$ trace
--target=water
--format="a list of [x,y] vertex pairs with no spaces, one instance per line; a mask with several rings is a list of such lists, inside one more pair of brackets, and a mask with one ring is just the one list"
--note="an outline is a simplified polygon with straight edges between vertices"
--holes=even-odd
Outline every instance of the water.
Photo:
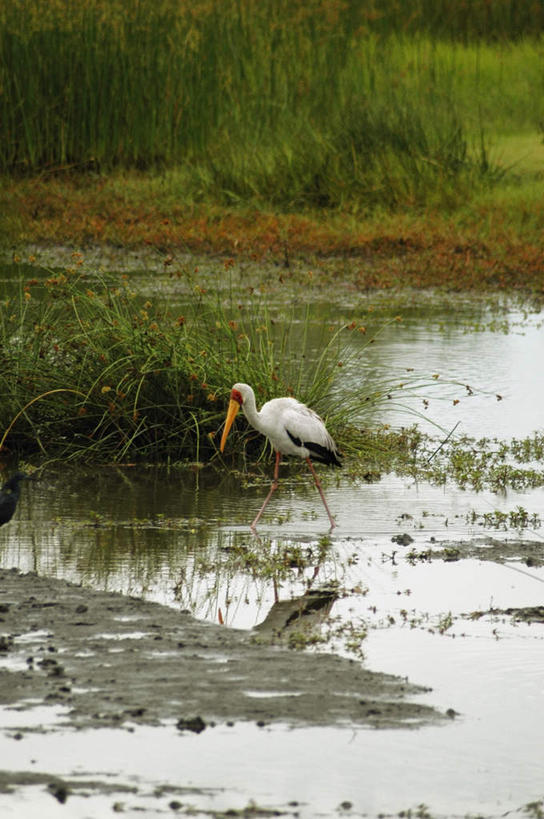
[[[544,764],[540,750],[544,708],[544,659],[542,626],[512,625],[508,617],[486,617],[474,621],[461,616],[478,610],[542,604],[544,571],[514,561],[504,564],[475,559],[410,563],[404,558],[408,548],[391,543],[391,536],[408,531],[415,540],[410,549],[484,535],[479,527],[467,522],[466,513],[474,504],[508,507],[524,501],[542,508],[543,492],[503,498],[423,485],[391,476],[375,484],[357,484],[345,479],[327,487],[328,500],[340,519],[327,558],[319,563],[319,583],[337,579],[351,593],[337,601],[332,610],[333,624],[364,624],[369,634],[360,644],[366,667],[397,674],[434,689],[418,698],[443,710],[453,708],[460,716],[444,727],[388,731],[242,726],[209,731],[197,738],[181,738],[175,729],[137,728],[134,735],[116,731],[105,743],[102,732],[73,735],[49,734],[18,743],[2,738],[10,769],[37,769],[81,779],[83,771],[109,783],[138,782],[138,796],[127,802],[153,812],[168,802],[149,795],[154,789],[177,782],[196,789],[188,801],[198,810],[241,809],[250,801],[305,817],[337,815],[338,805],[350,801],[354,815],[398,812],[425,802],[435,815],[499,814],[540,798]],[[214,470],[182,473],[161,470],[109,469],[63,473],[26,487],[16,521],[0,532],[3,566],[14,565],[108,589],[149,597],[217,622],[219,609],[228,625],[249,629],[266,618],[278,589],[282,600],[303,592],[311,572],[292,572],[275,585],[243,572],[229,558],[231,548],[255,548],[255,540],[244,525],[267,486],[243,488]],[[326,532],[326,519],[312,485],[287,478],[261,528],[265,550],[301,547],[317,551],[320,536]],[[14,803],[31,818],[41,799],[29,788]],[[70,799],[72,816],[86,816],[85,800]],[[348,653],[342,636],[332,636],[328,649]],[[440,623],[450,613],[454,623],[441,635]],[[515,532],[498,534],[498,538],[516,540]]]
[[[520,316],[513,314],[511,320],[516,328],[511,332],[469,332],[466,328],[450,324],[440,331],[421,321],[407,321],[402,329],[396,326],[390,327],[376,345],[366,349],[363,362],[350,368],[349,376],[354,382],[368,371],[378,378],[387,373],[402,373],[412,369],[420,374],[439,374],[441,380],[433,387],[422,390],[420,400],[408,400],[407,405],[449,430],[459,423],[458,433],[477,438],[487,436],[507,439],[513,436],[523,437],[543,428],[544,380],[537,371],[536,363],[544,353],[544,329],[538,320],[519,326]],[[393,411],[384,418],[393,423],[406,423],[407,417]],[[473,388],[473,394],[467,394],[466,384]],[[424,398],[428,400],[428,407],[423,402]]]
[[[433,689],[418,699],[460,715],[449,724],[417,730],[371,731],[345,728],[219,727],[200,736],[180,736],[173,727],[66,734],[58,730],[17,743],[8,736],[17,718],[4,711],[0,752],[11,770],[38,770],[137,786],[138,794],[121,798],[128,806],[152,813],[169,808],[170,792],[157,800],[156,789],[183,783],[182,801],[198,811],[241,809],[251,801],[301,817],[393,814],[426,803],[434,816],[502,815],[543,797],[544,651],[542,625],[514,624],[507,615],[488,615],[471,620],[472,612],[543,604],[543,567],[524,565],[524,543],[542,543],[542,530],[485,530],[472,520],[471,511],[511,510],[520,505],[544,517],[544,491],[475,493],[449,485],[438,487],[387,474],[373,484],[326,472],[325,491],[338,524],[324,553],[319,545],[328,531],[327,519],[310,477],[303,479],[304,467],[281,465],[281,485],[263,517],[259,542],[247,530],[268,488],[272,463],[248,487],[214,467],[179,469],[128,467],[48,469],[40,482],[25,485],[16,518],[0,531],[0,564],[81,582],[88,586],[144,596],[174,607],[188,608],[198,617],[249,630],[265,619],[278,593],[283,600],[303,593],[308,583],[338,582],[347,593],[332,606],[328,648],[349,655],[345,626],[367,630],[358,647],[366,667],[399,675]],[[410,405],[450,430],[458,421],[462,432],[477,437],[519,438],[541,429],[544,382],[540,373],[544,336],[537,317],[526,321],[515,311],[508,316],[512,332],[471,331],[467,314],[433,316],[416,314],[383,332],[362,357],[353,356],[341,374],[348,388],[368,379],[406,370],[440,374],[427,410],[416,397]],[[271,580],[244,568],[236,556],[244,548],[262,555],[263,565],[271,552],[303,550],[310,566],[291,570]],[[52,798],[29,786],[13,797],[0,796],[2,814],[55,816]],[[454,562],[408,559],[408,554],[462,542],[477,544],[471,556]],[[86,800],[75,797],[58,811],[75,817],[89,815]],[[500,562],[486,559],[490,535],[507,550]],[[96,810],[112,810],[104,794],[92,796]],[[382,421],[404,424],[407,416],[393,409]],[[413,541],[404,547],[391,539],[408,533]],[[365,336],[351,335],[354,354]],[[481,388],[468,396],[463,384]]]

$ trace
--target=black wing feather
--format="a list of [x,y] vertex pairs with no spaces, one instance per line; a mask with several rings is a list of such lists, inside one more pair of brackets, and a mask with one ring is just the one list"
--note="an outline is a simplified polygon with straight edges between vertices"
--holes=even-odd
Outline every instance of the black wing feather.
[[304,447],[308,449],[312,454],[313,459],[321,463],[338,467],[343,466],[338,456],[338,453],[319,444],[312,442],[303,441],[289,432],[289,430],[286,430],[289,437],[295,446]]

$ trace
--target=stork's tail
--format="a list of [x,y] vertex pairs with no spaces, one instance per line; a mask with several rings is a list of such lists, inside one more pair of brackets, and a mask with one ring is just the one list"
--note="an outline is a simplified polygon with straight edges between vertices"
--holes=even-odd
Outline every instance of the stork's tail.
[[320,463],[337,467],[341,467],[342,465],[339,454],[336,449],[332,449],[313,442],[304,442],[304,446],[310,451],[314,460]]

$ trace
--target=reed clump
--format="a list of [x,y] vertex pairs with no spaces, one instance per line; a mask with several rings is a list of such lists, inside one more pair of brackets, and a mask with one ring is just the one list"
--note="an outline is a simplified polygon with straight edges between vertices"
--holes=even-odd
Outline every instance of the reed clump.
[[279,338],[265,313],[257,326],[242,305],[225,308],[219,301],[209,298],[197,284],[188,296],[184,314],[156,305],[132,292],[127,279],[109,281],[80,273],[77,268],[48,275],[38,269],[35,277],[20,280],[17,291],[0,303],[0,387],[3,398],[0,410],[0,429],[9,431],[1,443],[17,451],[60,455],[64,458],[121,461],[131,458],[199,460],[215,451],[214,436],[222,423],[227,392],[237,379],[252,383],[261,399],[302,387],[286,337]]
[[[74,268],[52,273],[36,267],[32,277],[21,278],[9,297],[0,302],[0,449],[69,460],[102,462],[207,460],[217,452],[216,435],[221,430],[231,385],[239,380],[253,385],[259,403],[280,395],[294,395],[320,412],[346,451],[358,452],[360,433],[365,420],[375,427],[376,408],[405,400],[411,392],[427,389],[421,379],[359,379],[346,390],[344,374],[380,332],[369,333],[357,322],[312,326],[309,312],[291,321],[282,308],[278,321],[258,296],[243,301],[211,295],[191,280],[179,309],[162,300],[155,304],[132,290],[127,278],[106,278],[82,273],[76,262]],[[263,451],[264,438],[240,423],[234,448],[252,456]],[[351,334],[364,333],[353,345]]]

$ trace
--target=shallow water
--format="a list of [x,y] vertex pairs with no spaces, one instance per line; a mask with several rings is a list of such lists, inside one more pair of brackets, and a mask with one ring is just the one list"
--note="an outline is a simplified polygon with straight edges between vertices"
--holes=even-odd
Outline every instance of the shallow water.
[[[406,400],[407,405],[448,430],[459,424],[457,432],[473,437],[522,438],[543,426],[544,383],[539,364],[544,353],[544,331],[538,319],[508,333],[484,331],[476,333],[456,324],[451,317],[440,332],[421,321],[405,321],[402,328],[393,326],[380,335],[378,344],[365,351],[364,367],[352,365],[348,376],[354,381],[367,371],[375,374],[377,378],[391,372],[402,373],[411,368],[421,375],[440,374],[441,382],[420,391],[421,398]],[[407,415],[392,411],[381,418],[396,425],[407,422]],[[466,394],[466,383],[475,391],[473,395]],[[510,320],[515,324],[521,317],[513,315]]]
[[[512,508],[522,502],[542,510],[544,492],[500,497],[422,485],[390,475],[374,485],[343,480],[327,486],[328,498],[340,521],[324,558],[318,561],[317,585],[335,580],[350,593],[333,604],[327,649],[349,654],[341,624],[364,628],[368,636],[359,645],[367,668],[395,673],[434,690],[417,698],[443,709],[452,708],[460,715],[446,726],[388,731],[243,726],[219,727],[200,736],[181,738],[175,729],[136,729],[134,734],[115,732],[105,745],[102,732],[70,736],[51,734],[16,743],[4,736],[0,743],[9,754],[9,768],[30,767],[79,779],[83,771],[107,782],[138,783],[138,796],[121,799],[150,812],[165,808],[172,795],[156,798],[156,788],[174,783],[200,790],[181,800],[198,810],[241,809],[250,801],[304,817],[338,815],[339,804],[350,801],[354,815],[396,812],[425,803],[434,815],[500,814],[542,797],[544,760],[540,751],[544,708],[544,627],[512,624],[509,616],[488,616],[474,621],[464,617],[474,611],[542,604],[544,571],[514,559],[504,564],[479,559],[411,562],[405,558],[409,549],[479,537],[485,552],[485,532],[465,519],[470,508]],[[16,521],[0,532],[1,564],[64,577],[92,586],[147,596],[217,622],[219,609],[227,625],[249,629],[266,618],[278,593],[281,600],[303,593],[314,572],[293,570],[277,582],[259,580],[230,558],[232,549],[273,550],[302,548],[316,552],[327,523],[313,486],[287,477],[264,520],[260,542],[247,531],[248,514],[259,502],[267,483],[243,489],[218,473],[111,469],[51,475],[38,484],[26,486]],[[31,787],[9,803],[37,816],[40,799]],[[409,532],[415,541],[408,547],[393,544],[392,535]],[[72,816],[85,816],[85,800],[70,799]],[[493,532],[494,538],[517,541],[517,532]],[[453,624],[440,633],[441,624],[450,613]],[[541,542],[538,529],[523,536]]]
[[[4,710],[0,752],[12,771],[21,768],[137,784],[139,793],[126,803],[150,811],[167,810],[171,795],[155,796],[156,788],[177,783],[200,790],[182,795],[198,811],[242,808],[250,801],[304,817],[395,813],[425,803],[433,815],[502,815],[543,797],[544,766],[541,735],[544,722],[544,625],[514,624],[509,616],[496,614],[470,620],[470,613],[543,604],[544,569],[526,565],[524,543],[543,543],[542,530],[488,530],[472,522],[472,512],[509,511],[520,505],[544,518],[544,491],[475,493],[449,485],[437,487],[388,474],[375,484],[351,479],[340,473],[325,473],[325,492],[338,524],[328,543],[328,521],[310,478],[299,465],[281,465],[281,486],[265,512],[258,540],[247,530],[268,488],[271,464],[247,487],[212,467],[181,470],[156,468],[48,469],[39,482],[26,484],[15,520],[0,530],[0,565],[61,577],[93,587],[144,596],[230,626],[249,629],[264,621],[276,600],[302,595],[307,587],[336,582],[345,593],[332,607],[324,649],[350,654],[370,668],[400,675],[433,689],[419,699],[460,715],[445,725],[417,730],[288,729],[284,726],[220,726],[199,736],[180,736],[173,726],[112,732],[52,733],[16,743],[8,733],[18,721]],[[544,381],[539,373],[544,334],[537,317],[525,320],[515,312],[508,316],[512,332],[472,331],[466,315],[449,312],[435,317],[412,315],[401,325],[391,325],[360,359],[352,358],[341,374],[348,385],[410,368],[423,373],[445,373],[461,387],[438,379],[428,410],[417,397],[411,405],[449,430],[460,421],[459,431],[477,437],[519,438],[542,428]],[[308,568],[293,567],[268,580],[243,562],[249,553],[264,565],[271,553],[295,555],[302,549]],[[43,816],[42,796],[29,787],[15,797],[0,797],[1,810]],[[461,542],[474,542],[477,552],[464,559],[431,561],[408,555]],[[490,539],[513,548],[501,562],[486,559]],[[89,815],[84,799],[70,799],[70,816]],[[414,417],[393,411],[376,420],[402,424]],[[96,810],[112,806],[103,795],[93,797]],[[404,547],[391,539],[404,533],[414,540]],[[351,336],[354,351],[365,336]],[[464,383],[481,389],[468,396]],[[316,306],[316,340],[321,313]]]
[[[274,551],[301,548],[315,554],[315,565],[319,565],[319,582],[336,579],[346,585],[356,585],[370,573],[367,560],[389,576],[406,566],[413,577],[420,571],[437,570],[436,563],[407,562],[406,555],[446,543],[481,538],[483,551],[486,537],[518,541],[520,532],[486,529],[472,521],[472,512],[509,511],[520,505],[543,513],[544,489],[496,495],[490,492],[475,493],[450,486],[434,486],[389,474],[374,484],[325,473],[325,491],[338,523],[323,561],[318,559],[320,538],[328,535],[328,521],[310,476],[291,475],[287,464],[281,467],[285,475],[261,522],[258,539],[247,529],[269,486],[266,474],[251,487],[241,487],[238,481],[214,469],[172,471],[150,468],[65,469],[57,474],[51,470],[38,482],[26,485],[16,518],[0,532],[0,566],[8,568],[12,566],[84,582],[95,587],[144,595],[167,604],[185,606],[199,616],[215,618],[219,605],[231,626],[251,628],[259,621],[260,611],[240,600],[269,598],[263,588],[237,565],[235,550],[251,550],[266,556]],[[523,529],[522,540],[542,542],[541,529]],[[391,538],[406,534],[413,540],[408,546],[397,545]],[[305,578],[292,578],[293,588],[304,589]]]
[[[425,799],[434,816],[464,816],[470,810],[472,815],[499,816],[507,805],[522,804],[528,794],[537,793],[542,774],[538,728],[526,717],[513,734],[511,722],[489,720],[489,712],[478,708],[478,719],[471,719],[472,731],[459,721],[444,728],[384,732],[331,728],[292,729],[279,725],[262,728],[252,725],[220,726],[197,736],[180,736],[172,725],[165,729],[138,728],[132,733],[120,731],[80,732],[74,735],[49,735],[33,737],[31,751],[27,742],[11,743],[11,766],[21,770],[32,768],[31,757],[41,769],[45,762],[52,774],[64,775],[68,769],[75,780],[90,771],[98,781],[108,778],[109,784],[146,781],[151,787],[137,797],[122,794],[118,800],[134,807],[162,812],[173,797],[192,807],[196,815],[208,810],[242,810],[251,799],[262,808],[279,809],[289,816],[314,817],[320,816],[398,814],[400,810],[414,809]],[[512,744],[527,741],[532,755],[530,763],[514,754]],[[496,745],[494,751],[484,760],[481,754],[482,733]],[[85,816],[85,808],[71,798],[68,803],[71,816]],[[27,801],[20,795],[13,807],[25,806],[25,818],[39,815],[26,811],[37,797]],[[251,760],[251,784],[248,788],[248,769],[243,760]],[[352,805],[342,812],[341,803]]]

